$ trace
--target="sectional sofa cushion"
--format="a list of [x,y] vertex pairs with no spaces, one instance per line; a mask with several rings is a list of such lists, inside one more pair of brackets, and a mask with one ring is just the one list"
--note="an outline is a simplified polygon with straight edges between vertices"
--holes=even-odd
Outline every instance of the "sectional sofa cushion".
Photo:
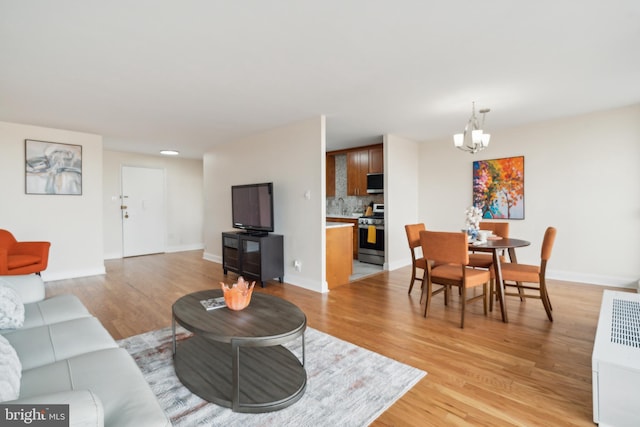
[[33,274],[23,275],[0,276],[0,285],[10,287],[17,291],[20,296],[23,303],[26,304],[43,300],[45,297],[45,290],[44,283],[40,275]]
[[34,398],[38,395],[45,395],[41,398],[46,401],[48,394],[74,390],[90,390],[98,396],[104,408],[104,425],[109,426],[127,427],[164,426],[171,425],[135,362],[125,350],[120,348],[113,348],[80,355],[36,368],[23,371],[20,395],[20,400]]
[[25,316],[25,309],[20,297],[14,289],[0,284],[0,329],[13,329],[23,327]]
[[62,404],[69,405],[69,422],[68,427],[104,427],[104,410],[101,402],[97,395],[89,390],[75,390],[37,396],[13,401],[10,404],[31,405],[38,405],[42,404],[53,405]]
[[25,320],[23,328],[28,328],[61,322],[73,319],[92,316],[79,299],[76,296],[69,294],[55,296],[41,301],[25,304]]
[[16,351],[21,362],[23,371],[81,354],[109,348],[117,348],[118,346],[111,336],[97,319],[93,317],[86,317],[62,322],[9,332],[4,335]]
[[[92,316],[82,303],[76,296],[69,294],[55,296],[50,298],[44,299],[45,294],[44,285],[40,276],[34,275],[16,276],[0,276],[0,293],[3,288],[12,289],[17,292],[24,306],[24,322],[21,328],[30,328],[69,320],[79,318]],[[4,334],[7,330],[0,328],[0,334]],[[0,304],[2,304],[2,298],[0,298]]]
[[21,375],[22,366],[16,352],[9,342],[4,337],[0,335],[0,402],[17,399],[20,391]]

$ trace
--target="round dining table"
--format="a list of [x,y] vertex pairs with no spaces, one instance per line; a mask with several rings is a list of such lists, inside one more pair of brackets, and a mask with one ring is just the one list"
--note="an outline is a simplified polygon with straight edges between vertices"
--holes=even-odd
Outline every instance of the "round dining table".
[[493,263],[495,275],[496,291],[499,300],[503,322],[508,323],[508,316],[505,301],[505,289],[504,282],[502,278],[500,252],[504,250],[508,251],[510,261],[515,264],[517,260],[515,249],[519,247],[525,247],[530,245],[529,241],[511,238],[490,239],[485,242],[469,242],[469,249],[473,251],[484,252],[489,252],[493,254]]

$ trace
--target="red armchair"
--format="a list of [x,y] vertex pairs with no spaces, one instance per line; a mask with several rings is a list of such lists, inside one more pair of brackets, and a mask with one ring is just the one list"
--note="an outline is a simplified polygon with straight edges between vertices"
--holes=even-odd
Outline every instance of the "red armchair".
[[0,276],[7,275],[22,275],[34,273],[39,274],[47,268],[50,244],[50,242],[31,241],[29,242],[18,242],[10,232],[6,230],[0,229]]

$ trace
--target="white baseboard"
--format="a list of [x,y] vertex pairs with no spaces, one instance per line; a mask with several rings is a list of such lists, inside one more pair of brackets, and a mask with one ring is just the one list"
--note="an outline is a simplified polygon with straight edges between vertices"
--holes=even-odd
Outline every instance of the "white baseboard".
[[169,253],[180,252],[196,250],[203,250],[204,248],[204,244],[202,243],[195,243],[197,244],[182,245],[174,246],[170,246],[166,248],[165,252]]
[[92,276],[99,275],[103,275],[107,273],[104,266],[100,268],[79,270],[53,271],[44,271],[40,274],[44,282],[69,279]]
[[410,258],[408,259],[396,261],[393,262],[388,264],[388,270],[390,271],[409,266],[413,265],[412,264],[412,262]]
[[215,262],[221,264],[222,264],[222,258],[221,256],[212,254],[205,251],[203,254],[203,259],[207,260],[208,261]]
[[636,278],[620,276],[614,276],[594,274],[573,272],[554,270],[547,270],[547,278],[556,280],[577,282],[586,284],[637,289],[638,287],[638,279]]
[[[576,282],[581,283],[595,285],[617,287],[638,289],[640,293],[640,281],[637,277],[604,275],[555,270],[549,269],[551,270],[547,270],[547,278],[556,280]],[[410,259],[397,261],[391,264],[389,270],[393,270],[412,265]]]
[[[290,275],[285,273],[285,277],[283,278],[283,282],[306,289],[317,292],[323,293],[328,292],[328,286],[326,281],[322,287],[317,281],[311,281],[304,277],[294,275]],[[221,256],[205,252],[202,258],[208,261],[217,263],[222,264],[222,260]]]
[[[172,246],[165,248],[165,253],[171,253],[188,251],[197,250],[204,250],[204,244],[198,243],[197,244],[193,244],[176,246]],[[123,258],[123,255],[121,251],[117,252],[108,253],[103,255],[104,260],[119,259]]]
[[326,281],[322,284],[318,281],[314,281],[307,278],[295,275],[287,274],[285,273],[284,282],[293,285],[312,291],[321,293],[325,293],[329,292],[328,285]]

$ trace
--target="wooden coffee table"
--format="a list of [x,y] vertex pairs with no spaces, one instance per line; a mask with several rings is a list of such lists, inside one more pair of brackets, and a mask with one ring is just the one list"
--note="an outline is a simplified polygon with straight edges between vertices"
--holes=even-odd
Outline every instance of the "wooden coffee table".
[[[177,300],[173,305],[173,349],[176,374],[182,383],[194,393],[204,399],[229,408],[236,412],[253,413],[275,411],[291,405],[301,398],[306,388],[307,377],[304,365],[304,332],[306,328],[306,316],[297,306],[283,299],[254,291],[249,306],[242,311],[234,311],[225,307],[208,311],[200,304],[201,300],[222,296],[222,290],[209,290],[189,294]],[[302,360],[281,345],[298,337],[302,339]],[[193,332],[193,336],[176,346],[176,323]]]

